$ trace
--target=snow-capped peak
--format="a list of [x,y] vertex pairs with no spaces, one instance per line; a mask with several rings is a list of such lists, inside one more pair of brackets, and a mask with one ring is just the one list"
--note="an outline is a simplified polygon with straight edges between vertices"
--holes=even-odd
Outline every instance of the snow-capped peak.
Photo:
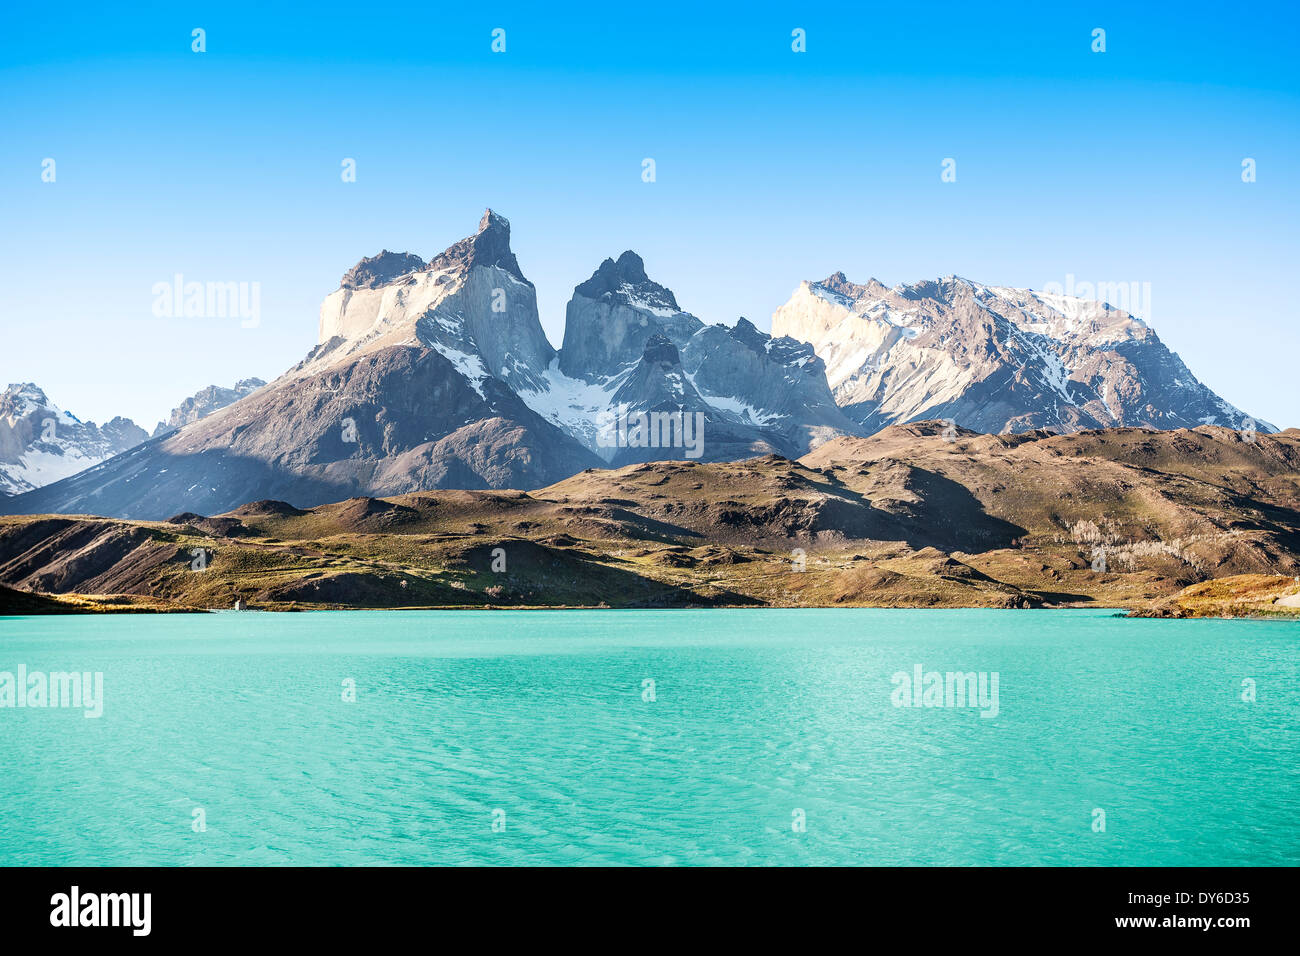
[[955,274],[886,288],[875,280],[859,286],[838,273],[820,283],[804,283],[791,299],[773,314],[773,331],[810,343],[824,362],[837,402],[868,428],[926,417],[951,417],[964,427],[991,432],[1032,427],[1074,428],[1130,424],[1190,428],[1212,415],[1222,425],[1246,419],[1197,381],[1176,356],[1167,350],[1144,320],[1113,304],[1080,296],[988,285]]
[[118,417],[101,427],[92,422],[84,422],[51,402],[41,388],[31,382],[9,385],[0,396],[0,493],[12,495],[35,489],[81,471],[146,439],[148,434],[128,419]]

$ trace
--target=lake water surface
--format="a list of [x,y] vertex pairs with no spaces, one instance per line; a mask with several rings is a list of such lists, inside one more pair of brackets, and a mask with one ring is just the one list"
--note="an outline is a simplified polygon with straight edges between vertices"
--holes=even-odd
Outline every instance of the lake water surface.
[[[1300,623],[1126,620],[1104,611],[835,610],[335,612],[0,617],[0,672],[103,672],[103,714],[92,719],[76,708],[0,708],[0,865],[449,864],[931,864],[1300,865]],[[997,675],[997,706],[902,707],[895,673],[914,674],[930,671]],[[1255,682],[1255,701],[1242,700],[1247,677]]]

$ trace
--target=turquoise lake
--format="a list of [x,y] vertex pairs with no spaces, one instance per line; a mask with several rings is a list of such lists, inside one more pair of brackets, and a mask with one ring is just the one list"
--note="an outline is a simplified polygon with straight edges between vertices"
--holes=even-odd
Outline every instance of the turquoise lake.
[[[1300,865],[1300,624],[1286,622],[1125,620],[1108,611],[834,610],[326,612],[0,618],[0,672],[102,672],[103,716],[88,719],[81,708],[0,708],[0,865],[479,864]],[[911,674],[928,671],[997,674],[997,714],[981,706],[899,707],[896,674]],[[1254,682],[1255,701],[1243,700],[1246,678]]]

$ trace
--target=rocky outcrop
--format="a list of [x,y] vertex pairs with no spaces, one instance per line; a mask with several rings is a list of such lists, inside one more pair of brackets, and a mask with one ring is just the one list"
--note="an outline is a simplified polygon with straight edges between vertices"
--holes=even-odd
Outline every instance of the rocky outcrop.
[[419,257],[409,253],[396,253],[383,250],[377,256],[364,258],[344,275],[340,284],[340,288],[352,290],[376,288],[388,284],[401,276],[425,270],[425,262]]

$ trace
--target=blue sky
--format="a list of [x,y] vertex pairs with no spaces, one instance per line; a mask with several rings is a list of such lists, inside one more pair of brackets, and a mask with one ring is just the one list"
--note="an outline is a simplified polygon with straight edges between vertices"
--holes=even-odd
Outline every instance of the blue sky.
[[[319,303],[357,259],[385,248],[430,256],[473,230],[485,205],[510,218],[521,269],[537,285],[543,325],[558,346],[567,299],[603,258],[633,247],[684,308],[711,322],[747,316],[763,328],[800,281],[842,270],[852,279],[900,282],[953,273],[993,284],[1040,288],[1054,282],[1151,283],[1150,322],[1200,379],[1243,410],[1281,426],[1300,425],[1295,274],[1300,251],[1300,14],[1293,4],[861,4],[652,4],[567,7],[315,4],[296,13],[255,4],[13,7],[0,41],[0,276],[6,292],[0,323],[0,381],[37,381],[61,407],[97,421],[122,413],[148,427],[198,387],[254,375],[272,379],[315,345]],[[238,319],[155,317],[152,287],[178,273],[193,281],[261,283],[261,325],[243,329]],[[957,160],[957,182],[941,183],[941,160]],[[807,30],[807,53],[790,51],[793,28]],[[207,52],[190,52],[193,28],[206,29]],[[357,182],[340,181],[342,159],[356,159]],[[1257,182],[1240,181],[1244,157],[1257,161]],[[492,29],[506,29],[506,53],[491,52]],[[1092,30],[1106,29],[1106,53],[1092,53]],[[641,181],[643,158],[656,159],[657,181]],[[45,157],[56,160],[56,182],[40,181]]]

